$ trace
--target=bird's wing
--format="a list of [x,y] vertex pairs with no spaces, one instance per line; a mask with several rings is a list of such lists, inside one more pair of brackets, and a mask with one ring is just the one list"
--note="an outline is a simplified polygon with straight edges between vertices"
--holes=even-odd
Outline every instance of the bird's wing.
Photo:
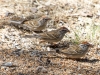
[[45,32],[42,34],[41,33],[41,38],[44,39],[48,39],[52,40],[53,39],[57,39],[58,38],[57,35],[58,37],[57,32],[56,30],[51,30],[53,31]]
[[68,54],[71,55],[69,54],[73,55],[77,54],[81,54],[82,52],[79,46],[77,45],[69,45],[71,46],[67,49],[62,50],[59,52],[66,54]]
[[31,34],[23,36],[21,37],[24,38],[37,38],[40,37],[36,34],[30,35]]
[[39,19],[31,19],[33,20],[26,21],[22,24],[24,24],[31,27],[31,28],[35,28],[39,27],[38,20]]
[[24,23],[20,26],[24,29],[29,30],[31,31],[37,28],[38,27],[37,20],[33,19],[32,20],[23,22]]

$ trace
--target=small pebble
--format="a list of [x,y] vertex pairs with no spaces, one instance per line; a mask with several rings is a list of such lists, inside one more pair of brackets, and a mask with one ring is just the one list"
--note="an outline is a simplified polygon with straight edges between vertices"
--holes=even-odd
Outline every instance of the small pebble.
[[47,73],[47,68],[46,70],[43,66],[39,66],[36,68],[36,72],[34,73],[41,73],[39,72],[46,73]]
[[8,67],[12,67],[13,65],[13,63],[11,62],[5,62],[7,63],[3,63],[2,66]]
[[5,63],[4,63],[0,66],[7,67],[18,67],[11,62],[7,62]]

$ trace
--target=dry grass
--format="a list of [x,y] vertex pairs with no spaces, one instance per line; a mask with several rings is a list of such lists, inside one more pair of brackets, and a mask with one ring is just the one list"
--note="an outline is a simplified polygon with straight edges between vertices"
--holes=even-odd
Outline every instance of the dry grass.
[[[34,75],[36,74],[37,75],[37,73],[35,73],[36,69],[39,65],[41,65],[47,69],[47,73],[38,73],[41,75],[43,74],[48,75],[79,75],[77,74],[84,75],[100,75],[100,51],[100,27],[100,10],[100,1],[98,0],[54,0],[10,0],[0,0],[0,19],[6,18],[8,12],[14,13],[18,15],[18,16],[22,16],[24,17],[28,15],[37,13],[38,14],[42,14],[49,15],[52,19],[48,24],[47,30],[51,29],[52,28],[57,28],[61,26],[69,27],[67,28],[70,29],[71,33],[66,35],[62,41],[61,42],[65,41],[69,41],[77,43],[84,40],[88,41],[94,45],[94,48],[90,49],[90,51],[81,61],[81,59],[77,61],[64,58],[49,58],[51,61],[52,65],[48,65],[42,64],[37,60],[40,59],[32,54],[33,51],[42,51],[52,49],[47,47],[46,48],[47,43],[43,43],[39,45],[38,44],[39,40],[37,39],[27,39],[21,38],[21,35],[28,32],[24,32],[20,30],[10,26],[4,26],[4,28],[1,28],[0,31],[0,65],[5,62],[13,62],[18,67],[2,67],[1,65],[0,71],[0,75]],[[19,54],[13,53],[13,52],[18,49],[20,49],[22,50],[17,53]],[[43,62],[45,63],[46,62],[46,58],[43,58]],[[50,56],[52,55],[51,53]]]

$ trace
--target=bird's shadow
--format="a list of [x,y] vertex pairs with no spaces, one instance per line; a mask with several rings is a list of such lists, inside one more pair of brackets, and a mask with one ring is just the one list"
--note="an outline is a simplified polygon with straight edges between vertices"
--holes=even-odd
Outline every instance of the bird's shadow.
[[84,62],[91,63],[95,63],[100,61],[99,59],[90,59],[92,60],[85,58],[80,58],[74,59],[65,57],[57,56],[55,57],[43,57],[46,58],[50,58],[48,59],[52,58],[50,59],[54,58],[58,58],[67,59],[79,62]]
[[54,49],[58,48],[60,49],[61,48],[68,48],[71,42],[65,41],[61,42],[60,42],[56,44],[51,44],[47,46]]
[[[99,59],[92,59],[92,60],[85,58],[84,59],[82,58],[83,59],[79,58],[77,59],[72,59],[70,60],[74,60],[78,62],[86,62],[91,63],[95,63],[99,61],[100,61]],[[69,59],[69,58],[68,57],[68,59]]]

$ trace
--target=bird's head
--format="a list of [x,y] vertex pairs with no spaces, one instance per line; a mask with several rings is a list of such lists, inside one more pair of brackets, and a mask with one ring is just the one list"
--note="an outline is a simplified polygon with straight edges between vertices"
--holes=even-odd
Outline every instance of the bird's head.
[[70,32],[68,28],[64,27],[60,27],[58,30],[63,34],[64,33]]
[[84,50],[86,50],[90,47],[92,47],[94,46],[86,41],[82,42],[79,46]]
[[46,16],[42,16],[42,19],[45,21],[51,20],[51,18]]

